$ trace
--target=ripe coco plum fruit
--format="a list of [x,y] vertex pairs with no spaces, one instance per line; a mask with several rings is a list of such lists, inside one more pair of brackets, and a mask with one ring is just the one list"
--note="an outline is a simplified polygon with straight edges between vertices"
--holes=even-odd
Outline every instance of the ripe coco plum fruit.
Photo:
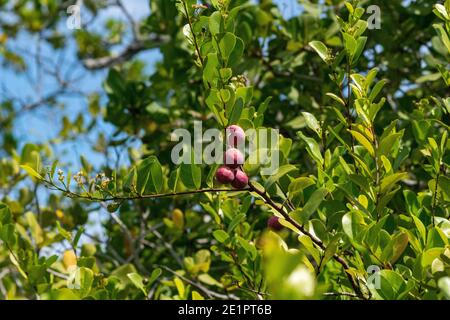
[[275,231],[279,231],[283,229],[283,225],[279,222],[279,217],[275,216],[271,216],[268,220],[267,225],[270,229]]
[[244,164],[244,156],[241,151],[235,148],[229,148],[225,153],[224,157],[224,161],[225,165],[231,168],[235,168],[243,164]]
[[234,172],[235,177],[231,184],[234,188],[239,189],[241,189],[247,186],[249,180],[247,175],[242,171],[238,169]]
[[245,134],[244,130],[240,127],[236,125],[230,125],[226,130],[227,142],[229,146],[234,147],[235,147],[244,143],[245,139]]
[[235,178],[235,175],[232,169],[228,167],[224,166],[222,166],[217,169],[215,176],[218,182],[222,183],[223,184],[227,184],[233,182]]

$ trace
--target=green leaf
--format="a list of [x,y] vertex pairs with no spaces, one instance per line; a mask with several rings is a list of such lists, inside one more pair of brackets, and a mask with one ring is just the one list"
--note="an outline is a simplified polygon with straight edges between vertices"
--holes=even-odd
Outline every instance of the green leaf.
[[361,190],[367,193],[370,191],[370,184],[367,178],[361,175],[353,174],[349,174],[348,177],[349,180],[353,182],[361,188]]
[[5,204],[1,202],[0,203],[0,226],[3,224],[11,223],[12,221],[12,215],[10,210],[8,206]]
[[446,9],[444,5],[440,4],[435,4],[434,7],[433,11],[440,19],[445,20],[450,20],[450,18],[449,14]]
[[16,242],[16,236],[15,229],[15,225],[13,224],[7,223],[9,224],[5,224],[2,226],[0,226],[0,239],[6,243],[10,246],[13,246]]
[[83,267],[81,267],[76,271],[77,273],[78,279],[76,279],[77,285],[78,283],[80,287],[79,289],[79,293],[81,297],[86,297],[89,293],[92,287],[92,286],[94,279],[94,275],[93,271],[87,268]]
[[230,32],[226,32],[220,40],[219,43],[220,54],[224,60],[228,60],[228,59],[232,52],[235,46],[236,42],[236,36]]
[[56,221],[57,231],[58,229],[59,234],[60,234],[67,240],[71,243],[72,243],[72,234],[66,230],[62,227],[59,221]]
[[40,247],[42,243],[44,240],[44,233],[35,216],[32,212],[27,212],[25,215],[31,234],[37,246]]
[[60,288],[62,289],[53,290],[49,293],[49,297],[53,300],[78,300],[82,299],[72,290],[67,288]]
[[149,287],[160,277],[162,273],[162,269],[160,268],[155,268],[157,269],[153,270],[149,278],[148,279],[147,283],[147,287]]
[[360,56],[363,51],[367,41],[367,37],[360,37],[357,39],[357,43],[354,55],[353,62],[354,63],[356,63],[358,60]]
[[245,214],[243,213],[239,214],[237,214],[230,223],[227,230],[227,233],[230,234],[241,221],[245,220]]
[[447,176],[442,175],[442,176],[439,177],[438,183],[444,199],[448,202],[450,202],[450,178]]
[[403,131],[398,133],[394,133],[389,135],[383,139],[381,141],[379,146],[378,153],[379,156],[383,155],[387,157],[390,154],[392,147],[396,145],[396,144],[403,135]]
[[111,95],[116,95],[120,96],[125,94],[125,85],[124,80],[121,74],[115,69],[111,68],[109,71],[107,78],[104,84],[104,88],[106,92],[107,93]]
[[438,227],[434,227],[429,230],[427,240],[426,249],[429,249],[439,247],[445,247],[448,243],[448,238],[446,234]]
[[30,176],[35,178],[39,180],[44,180],[44,178],[37,172],[31,167],[27,165],[21,165],[20,167],[27,172]]
[[230,68],[221,68],[219,71],[220,76],[224,82],[230,81],[229,80],[232,76],[232,69]]
[[205,65],[203,72],[203,79],[205,83],[214,86],[214,84],[218,81],[219,75],[218,67],[220,66],[218,58],[217,53],[208,53]]
[[446,68],[444,65],[436,65],[436,67],[439,71],[443,79],[447,86],[450,86],[450,73]]
[[58,164],[58,162],[59,161],[55,160],[52,165],[50,172],[50,176],[52,180],[54,176],[54,175],[56,171],[56,168]]
[[174,280],[173,280],[178,292],[178,296],[182,299],[184,299],[185,295],[186,292],[185,287],[182,280],[177,277],[175,277]]
[[426,243],[427,235],[426,229],[424,225],[421,220],[417,217],[413,215],[411,216],[417,229],[422,240],[423,245],[424,244]]
[[303,133],[299,131],[297,134],[306,144],[306,146],[307,150],[310,155],[318,164],[322,165],[324,160],[320,150],[320,148],[317,142],[312,138],[307,137],[303,135]]
[[347,33],[343,33],[344,42],[344,46],[346,50],[348,56],[350,56],[352,61],[354,55],[355,55],[357,47],[357,42],[354,37]]
[[180,176],[181,180],[185,186],[189,189],[196,190],[200,189],[202,180],[202,173],[201,168],[199,165],[193,164],[181,164],[180,167]]
[[337,233],[330,241],[327,245],[322,259],[321,268],[323,269],[324,267],[327,263],[333,257],[337,250],[339,245],[339,241],[341,240],[342,235],[341,233]]
[[209,250],[204,249],[197,251],[194,257],[194,262],[197,269],[199,271],[207,273],[209,270],[211,262],[211,254]]
[[378,245],[378,239],[381,231],[389,216],[386,215],[377,222],[373,222],[367,230],[364,236],[364,243],[375,250]]
[[347,9],[352,16],[354,13],[354,9],[351,3],[350,2],[346,2],[344,3]]
[[245,239],[239,236],[236,237],[236,238],[240,244],[246,251],[248,253],[249,253],[251,260],[255,260],[257,254],[256,247],[248,241]]
[[[212,111],[216,118],[219,123],[224,127],[227,123],[224,114],[222,111],[223,109],[222,104],[219,97],[219,91],[216,89],[211,89],[209,94],[206,100],[206,103],[209,109]],[[207,83],[211,83],[209,80]]]
[[240,87],[236,89],[236,99],[237,101],[240,97],[244,102],[244,105],[246,105],[250,103],[253,95],[253,87]]
[[439,36],[440,39],[444,45],[447,49],[450,54],[450,39],[447,33],[441,24],[433,24],[433,26]]
[[295,166],[290,164],[286,164],[278,168],[275,173],[268,178],[265,182],[264,184],[264,188],[267,190],[268,189],[282,177],[289,173],[293,171],[298,170]]
[[403,253],[406,248],[407,248],[409,240],[407,233],[402,232],[397,235],[391,240],[386,248],[384,248],[383,252],[380,258],[382,260],[387,262],[388,261],[392,264],[394,264],[400,257]]
[[441,74],[438,72],[434,73],[431,73],[425,74],[422,76],[416,79],[416,83],[421,84],[430,81],[437,81],[439,78],[440,80]]
[[409,190],[404,190],[403,192],[407,207],[407,210],[410,215],[418,215],[420,206],[417,197],[417,195],[413,192]]
[[425,141],[431,126],[428,120],[413,120],[412,123],[412,130],[416,140],[421,141],[419,142]]
[[223,230],[216,230],[213,232],[213,236],[218,242],[223,243],[227,240],[229,239],[229,237],[228,233]]
[[128,193],[134,191],[135,189],[137,177],[137,172],[135,167],[133,167],[127,174],[124,178],[123,181],[123,191]]
[[391,189],[398,181],[405,179],[408,175],[409,174],[404,172],[400,172],[388,176],[381,180],[380,191],[381,193],[385,193]]
[[204,298],[201,294],[194,290],[193,292],[192,290],[192,300],[204,300]]
[[355,240],[357,237],[362,235],[365,225],[364,219],[362,214],[358,211],[352,210],[344,215],[342,218],[342,225],[344,233],[352,240]]
[[443,277],[438,280],[438,286],[441,291],[445,297],[446,299],[450,300],[450,277],[446,276],[447,277]]
[[320,138],[321,136],[321,128],[319,123],[313,114],[306,112],[302,112],[303,117],[304,115],[305,121],[308,127],[317,133]]
[[136,184],[137,190],[140,194],[160,193],[163,187],[163,174],[161,165],[158,160],[155,156],[151,156],[145,159],[138,165],[137,170],[137,180]]
[[401,297],[405,292],[407,288],[405,280],[396,272],[391,270],[380,270],[376,276],[380,276],[380,288],[376,288],[372,285],[369,285],[370,290],[376,299],[391,300],[395,300]]
[[316,190],[315,190],[313,194],[312,194],[305,205],[300,211],[299,216],[300,220],[304,223],[308,220],[311,215],[315,213],[326,196],[329,192],[326,188],[320,188]]
[[316,263],[319,264],[321,259],[321,254],[312,241],[311,238],[305,235],[300,235],[298,238],[299,242],[306,248],[308,253],[312,256]]
[[225,103],[229,101],[231,97],[231,94],[229,90],[227,89],[220,89],[219,93],[222,101],[225,102]]
[[213,286],[222,287],[222,284],[216,280],[208,274],[207,273],[203,273],[198,276],[198,280],[210,286]]
[[73,241],[73,247],[77,247],[79,241],[81,237],[81,236],[84,232],[85,231],[83,226],[81,226],[76,233]]
[[[302,196],[303,190],[308,187],[315,184],[314,180],[308,177],[299,177],[292,181],[289,185],[288,189],[289,195],[289,199],[293,201],[295,197]],[[303,199],[301,199],[302,201],[303,203]]]
[[219,10],[220,12],[221,6],[224,3],[219,0],[211,0],[211,2],[214,7],[215,8]]
[[135,267],[134,266],[134,265],[128,263],[118,267],[118,268],[112,271],[111,276],[113,276],[119,279],[120,281],[121,282],[125,284],[131,283],[130,279],[127,276],[127,274],[131,273],[135,273],[137,272]]
[[245,46],[244,42],[241,38],[237,37],[236,40],[236,42],[233,50],[229,56],[228,60],[228,64],[229,66],[233,66],[240,62],[241,59],[244,51]]
[[222,32],[223,29],[223,27],[224,29],[222,16],[220,11],[216,11],[210,16],[209,21],[209,29],[212,35],[216,35]]
[[[339,103],[340,105],[345,106],[346,104],[344,100],[336,95],[337,94],[330,93],[326,93],[326,95],[330,97]],[[345,119],[344,117],[344,121],[345,123]]]
[[243,100],[242,99],[238,99],[235,103],[233,107],[232,111],[230,115],[228,123],[229,125],[233,124],[237,124],[241,116],[244,106]]
[[318,54],[323,61],[327,62],[328,60],[329,55],[328,54],[328,49],[325,44],[320,41],[311,41],[310,43],[309,41],[309,46],[311,46]]
[[178,0],[180,1],[175,1],[175,5],[178,10],[181,14],[187,18],[192,17],[193,13],[194,15],[194,10],[193,5],[196,4],[196,0]]
[[147,295],[147,293],[143,283],[143,279],[139,274],[135,273],[128,273],[127,276],[135,286],[143,292],[146,297]]
[[374,150],[373,146],[369,140],[362,134],[359,132],[353,130],[349,130],[350,132],[356,139],[360,144],[364,146],[364,148],[368,151],[371,156],[374,156]]

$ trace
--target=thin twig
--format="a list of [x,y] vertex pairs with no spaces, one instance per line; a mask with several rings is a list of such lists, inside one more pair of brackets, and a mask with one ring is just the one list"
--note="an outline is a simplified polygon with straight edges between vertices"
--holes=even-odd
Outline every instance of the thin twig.
[[359,298],[359,296],[357,294],[349,292],[327,292],[322,295],[327,296],[346,296],[350,297]]
[[193,39],[194,44],[196,52],[199,58],[200,64],[201,62],[202,67],[204,66],[204,62],[202,57],[201,54],[197,40],[196,34],[195,34],[189,13],[185,0],[182,0],[184,9],[185,11],[189,26]]
[[242,192],[249,191],[251,188],[247,188],[238,190],[234,189],[216,188],[194,190],[178,192],[161,193],[157,194],[129,195],[124,195],[104,197],[95,197],[88,194],[81,194],[75,193],[71,191],[67,188],[62,188],[56,185],[51,181],[47,180],[43,180],[46,184],[58,191],[63,192],[65,196],[72,198],[76,198],[83,199],[91,201],[103,202],[118,201],[123,201],[145,199],[154,199],[161,198],[178,196],[199,194],[203,193],[218,192]]
[[175,271],[166,266],[160,265],[156,265],[159,267],[171,273],[179,278],[184,281],[200,290],[210,298],[217,298],[227,300],[231,299],[234,300],[240,300],[237,296],[230,294],[225,295],[225,294],[218,293],[209,289],[201,284],[181,275]]

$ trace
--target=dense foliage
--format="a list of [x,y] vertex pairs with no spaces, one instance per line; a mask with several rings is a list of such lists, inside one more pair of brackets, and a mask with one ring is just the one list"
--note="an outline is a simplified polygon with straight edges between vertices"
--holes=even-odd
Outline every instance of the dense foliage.
[[[65,31],[66,8],[76,1],[0,0],[0,8],[13,18],[0,21],[0,54],[4,68],[14,68],[23,74],[29,71],[24,53],[13,50],[7,43],[22,33],[39,34],[41,41],[55,52],[66,50],[72,41],[76,42],[78,63],[89,73],[107,69],[102,90],[87,94],[82,111],[72,120],[61,114],[59,139],[35,144],[22,142],[13,132],[18,115],[40,108],[65,109],[59,95],[71,87],[61,79],[61,89],[35,103],[23,105],[3,94],[0,104],[0,191],[0,299],[412,299],[450,299],[450,141],[448,137],[450,114],[450,0],[435,4],[427,0],[407,1],[299,1],[303,10],[288,18],[272,0],[148,1],[152,13],[140,22],[134,19],[119,1],[83,1],[93,20],[111,5],[123,9],[126,20],[108,19],[102,32],[83,24],[81,30]],[[203,129],[214,128],[223,129],[232,124],[246,129],[279,129],[279,142],[270,149],[280,151],[280,167],[273,175],[260,174],[265,163],[245,163],[243,167],[251,182],[241,190],[219,185],[214,176],[219,164],[174,164],[170,155],[177,142],[170,138],[174,128],[183,128],[193,133],[196,121],[201,121]],[[92,135],[96,136],[90,147],[104,157],[100,164],[94,165],[88,157],[81,156],[82,167],[76,167],[54,151],[55,145]],[[136,54],[148,54],[158,49],[161,58],[150,71]],[[108,213],[100,226],[92,227],[90,217],[99,212]],[[115,128],[109,135],[100,134],[94,129],[106,121]],[[366,8],[374,4],[379,9],[380,17],[373,16]],[[381,18],[379,28],[373,28],[372,18]]]

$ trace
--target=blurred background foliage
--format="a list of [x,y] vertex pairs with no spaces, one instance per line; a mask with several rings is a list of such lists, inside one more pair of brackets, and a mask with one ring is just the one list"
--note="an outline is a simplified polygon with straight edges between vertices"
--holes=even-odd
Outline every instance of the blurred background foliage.
[[[388,299],[431,299],[450,298],[449,144],[447,138],[449,119],[450,3],[425,0],[326,1],[219,0],[205,1],[139,0],[65,1],[53,0],[0,0],[0,299],[346,299],[365,298]],[[264,127],[281,130],[284,172],[271,181],[257,175],[258,168],[245,167],[264,188],[267,195],[279,204],[292,203],[287,211],[327,247],[322,247],[284,220],[281,232],[268,231],[267,219],[274,214],[284,218],[255,193],[203,193],[161,198],[106,202],[90,200],[92,186],[102,190],[101,197],[133,194],[129,181],[152,172],[160,182],[143,186],[146,191],[186,191],[201,186],[215,187],[212,178],[216,167],[178,168],[171,162],[171,132],[176,128],[194,129],[194,121],[202,121],[203,128],[221,128],[232,115],[214,109],[214,90],[242,98],[243,108],[235,121],[246,129]],[[378,68],[373,77],[385,102],[376,119],[367,122],[353,101],[369,97],[371,91],[369,78],[371,68]],[[358,41],[358,21],[367,21],[372,15],[364,9],[376,4],[381,12],[381,29],[366,29],[362,54],[349,64],[351,40]],[[348,134],[345,127],[377,136],[390,136],[383,159],[370,160],[370,142],[356,133]],[[41,181],[47,167],[57,181],[76,184],[73,193],[54,189],[54,185]],[[70,30],[67,25],[71,5],[81,5],[81,29]],[[380,267],[381,288],[371,289],[367,284],[369,265]],[[385,185],[371,178],[380,163],[385,167]],[[229,57],[219,56],[221,68],[213,63],[216,47],[231,51]],[[366,176],[360,163],[352,162],[351,149],[371,168]],[[349,261],[347,267],[332,257],[343,257]],[[349,74],[356,87],[347,92]],[[217,39],[227,33],[232,45]],[[377,202],[385,191],[387,195],[381,205]],[[350,280],[354,279],[360,287],[357,291]],[[362,209],[350,201],[356,198]],[[133,179],[133,166],[139,172]]]

